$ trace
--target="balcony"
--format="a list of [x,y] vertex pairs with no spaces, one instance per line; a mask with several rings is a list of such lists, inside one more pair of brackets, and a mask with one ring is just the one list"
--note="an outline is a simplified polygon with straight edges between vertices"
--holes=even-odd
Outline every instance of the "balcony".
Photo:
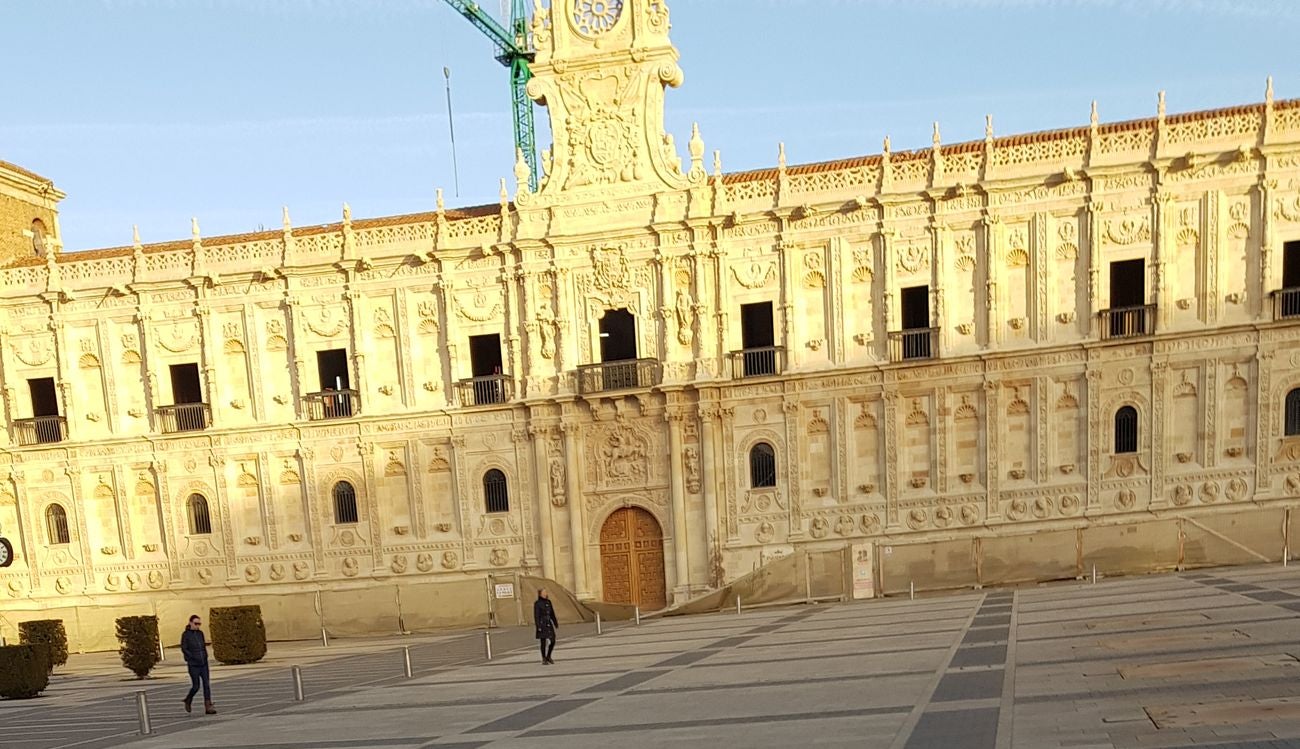
[[781,374],[786,369],[786,359],[784,347],[760,347],[729,352],[728,357],[731,361],[732,371],[732,377],[736,379],[771,376]]
[[935,358],[937,349],[937,339],[938,327],[909,329],[889,332],[888,337],[890,360],[895,362]]
[[33,418],[17,419],[15,423],[18,445],[23,446],[63,442],[67,437],[66,419],[61,416],[41,416]]
[[652,387],[661,384],[662,372],[660,361],[653,359],[634,359],[599,363],[580,366],[577,371],[577,382],[579,394],[583,394]]
[[1274,319],[1279,320],[1300,318],[1300,287],[1295,288],[1285,288],[1274,292]]
[[498,374],[496,375],[480,376],[459,381],[456,385],[461,405],[466,407],[509,403],[514,397],[514,383],[509,374]]
[[1156,313],[1156,304],[1106,309],[1101,311],[1101,338],[1106,339],[1117,339],[1147,336],[1154,332]]
[[314,421],[350,418],[359,411],[359,391],[348,389],[341,390],[331,390],[303,395],[303,403],[308,419]]
[[155,412],[158,418],[161,432],[166,434],[193,431],[200,431],[206,429],[210,424],[210,412],[209,405],[205,403],[185,403],[158,407]]

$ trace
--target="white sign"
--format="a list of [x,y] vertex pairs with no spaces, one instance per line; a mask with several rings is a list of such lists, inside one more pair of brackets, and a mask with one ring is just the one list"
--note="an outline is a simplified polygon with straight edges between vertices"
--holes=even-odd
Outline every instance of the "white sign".
[[874,598],[874,584],[873,545],[869,543],[863,544],[855,544],[850,547],[852,559],[853,599]]
[[499,599],[515,598],[514,583],[499,583],[495,585],[495,597]]

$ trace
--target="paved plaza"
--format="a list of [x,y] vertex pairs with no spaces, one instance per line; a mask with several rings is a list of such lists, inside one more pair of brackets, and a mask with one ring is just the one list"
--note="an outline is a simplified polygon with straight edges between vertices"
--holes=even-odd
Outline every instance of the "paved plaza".
[[[134,683],[107,671],[81,676],[81,662],[109,656],[86,656],[70,665],[78,676],[58,676],[42,700],[0,703],[0,745],[6,749],[216,747],[228,749],[368,749],[657,746],[669,744],[758,747],[1237,747],[1300,747],[1300,570],[1273,566],[969,592],[924,598],[777,608],[622,624],[597,637],[590,625],[564,627],[554,667],[539,664],[526,629],[495,632],[496,659],[484,663],[481,633],[337,646],[273,645],[268,661],[253,667],[221,668],[214,674],[219,717],[187,716],[181,711],[182,673],[173,656],[149,688],[156,735],[135,736]],[[292,702],[289,663],[302,664],[307,701]],[[411,644],[415,678],[404,678],[400,644]]]

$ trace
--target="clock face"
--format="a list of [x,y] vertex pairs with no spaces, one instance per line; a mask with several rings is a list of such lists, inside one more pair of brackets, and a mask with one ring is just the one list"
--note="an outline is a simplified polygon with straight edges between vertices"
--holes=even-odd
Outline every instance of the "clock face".
[[12,546],[7,539],[0,537],[0,568],[8,567],[12,564],[14,557]]
[[573,18],[575,26],[579,32],[585,35],[594,37],[605,33],[612,29],[619,19],[623,10],[624,0],[575,0],[573,8]]

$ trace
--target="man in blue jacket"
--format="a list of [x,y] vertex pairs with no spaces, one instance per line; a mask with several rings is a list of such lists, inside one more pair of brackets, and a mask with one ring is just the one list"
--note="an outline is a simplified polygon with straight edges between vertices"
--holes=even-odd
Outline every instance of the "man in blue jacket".
[[199,616],[195,614],[190,617],[188,625],[181,637],[180,648],[186,662],[192,686],[184,701],[184,706],[187,713],[192,710],[192,700],[202,685],[204,696],[205,714],[212,715],[217,713],[211,699],[210,681],[206,643]]

